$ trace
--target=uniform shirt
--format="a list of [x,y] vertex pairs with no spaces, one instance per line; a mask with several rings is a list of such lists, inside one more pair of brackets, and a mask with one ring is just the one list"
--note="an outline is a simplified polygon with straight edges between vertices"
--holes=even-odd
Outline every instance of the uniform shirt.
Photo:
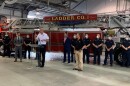
[[88,38],[84,38],[83,41],[84,45],[86,45],[86,46],[91,43],[91,40]]
[[[99,45],[103,43],[103,40],[99,38],[99,39],[96,38],[93,42],[94,44],[98,46]],[[102,47],[99,47],[100,50]],[[94,46],[94,48],[95,48],[95,47]]]
[[[127,40],[125,38],[122,44],[124,47],[129,47],[130,45],[130,40]],[[129,50],[130,50],[130,49],[129,48]]]
[[3,39],[3,43],[5,44],[9,44],[11,40],[9,36],[5,36]]
[[31,39],[29,38],[25,38],[24,42],[27,44],[30,44],[31,43]]
[[112,40],[107,39],[105,43],[105,45],[108,47],[106,48],[110,48],[114,45],[114,41]]
[[83,46],[83,42],[82,39],[77,40],[79,39],[76,40],[75,50],[81,50]]
[[76,46],[76,40],[78,40],[73,38],[71,41],[71,45],[74,46]]
[[50,38],[49,37],[46,33],[41,34],[40,32],[36,38],[37,41],[38,39],[38,45],[46,45],[46,40]]

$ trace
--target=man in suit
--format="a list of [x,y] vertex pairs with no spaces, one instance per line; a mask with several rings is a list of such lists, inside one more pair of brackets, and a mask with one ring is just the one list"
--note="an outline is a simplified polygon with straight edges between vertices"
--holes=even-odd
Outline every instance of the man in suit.
[[20,57],[20,62],[22,62],[22,50],[23,38],[20,36],[20,32],[17,32],[16,37],[14,39],[15,51],[15,61],[13,62],[17,62],[18,52]]
[[68,63],[70,63],[70,58],[71,46],[71,41],[69,37],[67,36],[67,32],[65,32],[64,35],[64,56],[63,63],[67,62],[66,61],[66,52],[68,55]]

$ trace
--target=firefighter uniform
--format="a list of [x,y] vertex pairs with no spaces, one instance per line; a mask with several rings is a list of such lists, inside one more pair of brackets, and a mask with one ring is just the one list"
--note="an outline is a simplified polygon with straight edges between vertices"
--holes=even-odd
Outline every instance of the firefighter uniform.
[[123,49],[122,56],[123,60],[122,61],[122,66],[128,66],[126,67],[130,66],[130,48],[129,50],[128,48],[130,45],[130,40],[128,40],[124,39],[122,45],[126,48],[127,48],[127,50]]
[[3,39],[4,49],[4,55],[3,56],[7,55],[8,56],[10,57],[10,53],[11,53],[10,49],[10,45],[11,39],[8,35],[5,35]]
[[[111,39],[107,39],[105,43],[106,48],[105,53],[104,65],[108,64],[107,63],[108,55],[110,56],[110,64],[112,67],[113,63],[113,49],[114,41]],[[108,50],[107,51],[107,49],[108,49]]]
[[[96,64],[98,60],[98,65],[100,65],[100,55],[102,51],[102,46],[101,46],[97,48],[94,46],[94,59],[93,64]],[[97,47],[98,46],[103,43],[103,40],[99,38],[97,38],[93,41],[93,45],[94,43]],[[96,58],[98,56],[97,60],[96,62]]]
[[[89,55],[90,51],[89,53],[89,47],[85,48],[83,50],[83,63],[86,63],[86,61],[89,65],[90,60],[89,62],[89,58],[90,54]],[[89,46],[87,45],[91,46],[90,45],[91,40],[88,38],[84,38],[83,40],[84,46]],[[85,58],[86,55],[86,60]]]
[[27,54],[26,56],[27,52],[28,50],[28,57],[30,60],[30,56],[31,46],[28,44],[31,44],[31,38],[25,38],[24,42],[25,46],[25,54],[24,58],[26,58]]

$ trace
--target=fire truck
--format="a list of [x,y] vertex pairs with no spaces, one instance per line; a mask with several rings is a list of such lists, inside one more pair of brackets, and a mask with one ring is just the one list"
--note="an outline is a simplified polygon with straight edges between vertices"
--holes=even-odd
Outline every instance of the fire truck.
[[[77,21],[70,22],[70,21],[66,23],[63,21],[57,22],[55,23],[50,21],[49,23],[45,22],[43,22],[43,19],[31,19],[23,18],[14,20],[8,24],[6,24],[7,20],[7,18],[6,17],[1,15],[0,18],[0,27],[3,28],[1,32],[2,33],[4,34],[4,28],[6,28],[7,32],[9,32],[10,37],[13,39],[15,36],[15,32],[19,31],[23,34],[20,34],[24,37],[23,38],[27,35],[25,34],[29,34],[33,41],[35,40],[35,36],[38,32],[38,28],[40,27],[44,27],[45,28],[45,32],[49,35],[50,39],[50,42],[48,43],[47,50],[50,51],[63,51],[63,44],[64,32],[63,28],[71,28],[72,30],[68,32],[69,37],[73,38],[73,34],[78,33],[76,32],[82,33],[82,34],[82,38],[84,35],[83,35],[84,33],[88,33],[90,35],[90,39],[93,40],[96,36],[96,34],[101,34],[101,37],[105,39],[104,30],[115,29],[116,27],[117,31],[116,33],[119,32],[120,34],[118,37],[116,34],[116,40],[113,40],[117,43],[116,44],[114,51],[114,58],[116,62],[120,65],[122,64],[122,47],[121,49],[120,45],[122,41],[124,39],[119,36],[122,34],[129,35],[129,30],[128,32],[129,24],[129,19],[130,17],[125,15],[99,15],[97,16],[97,20],[81,21],[75,22]],[[75,29],[80,28],[78,29],[84,28],[86,27],[91,29],[92,28],[102,29],[99,31],[87,31],[83,30],[77,31],[73,29]],[[92,53],[92,48],[91,51]],[[49,29],[46,29],[47,28]],[[13,44],[12,45],[13,47]]]

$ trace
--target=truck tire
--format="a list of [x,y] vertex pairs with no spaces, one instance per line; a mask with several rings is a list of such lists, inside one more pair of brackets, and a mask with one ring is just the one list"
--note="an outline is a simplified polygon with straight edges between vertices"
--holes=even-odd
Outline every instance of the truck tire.
[[114,53],[114,60],[118,63],[116,64],[122,65],[122,59],[123,61],[122,57],[122,53],[123,49],[121,48],[115,48]]

